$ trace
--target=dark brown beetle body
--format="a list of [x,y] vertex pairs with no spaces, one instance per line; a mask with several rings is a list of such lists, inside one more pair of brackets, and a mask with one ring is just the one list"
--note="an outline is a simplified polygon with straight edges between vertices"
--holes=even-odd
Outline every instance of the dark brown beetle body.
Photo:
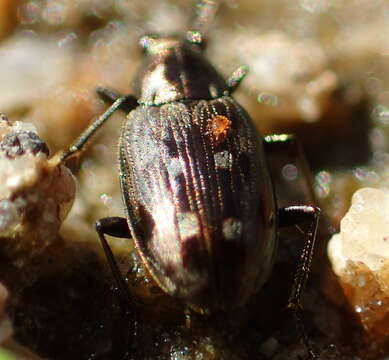
[[[276,242],[276,204],[260,137],[247,113],[228,95],[225,83],[208,62],[199,56],[198,51],[183,41],[158,41],[158,53],[152,48],[142,77],[138,79],[142,90],[140,97],[142,103],[130,113],[124,126],[119,147],[120,179],[131,232],[144,263],[163,290],[184,300],[197,311],[206,312],[224,310],[243,305],[259,288],[267,278],[271,269]],[[218,136],[218,125],[212,126],[221,118],[229,122],[224,131],[224,135]]]

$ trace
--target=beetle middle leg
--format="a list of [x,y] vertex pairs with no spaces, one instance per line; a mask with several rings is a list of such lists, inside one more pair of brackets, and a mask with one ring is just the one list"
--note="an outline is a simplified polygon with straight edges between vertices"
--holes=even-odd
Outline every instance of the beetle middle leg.
[[[96,222],[96,229],[111,271],[117,286],[117,293],[121,311],[121,315],[115,325],[118,325],[118,331],[116,331],[113,337],[114,342],[112,348],[113,354],[115,359],[125,359],[129,358],[130,354],[129,352],[133,350],[134,339],[136,335],[137,322],[134,304],[126,282],[123,277],[119,269],[111,249],[104,235],[109,235],[120,238],[131,238],[131,236],[126,219],[119,217],[109,217],[101,219]],[[127,334],[123,334],[121,329],[130,327]]]

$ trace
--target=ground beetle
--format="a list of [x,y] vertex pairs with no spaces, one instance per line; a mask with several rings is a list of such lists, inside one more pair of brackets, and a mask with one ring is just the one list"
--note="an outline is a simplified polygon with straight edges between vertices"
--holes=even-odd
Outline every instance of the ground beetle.
[[143,36],[140,43],[145,53],[145,60],[135,82],[135,95],[123,96],[102,88],[97,92],[105,100],[113,103],[107,111],[94,122],[62,156],[63,161],[78,153],[99,127],[118,109],[129,112],[121,133],[119,148],[120,184],[127,218],[112,217],[99,220],[96,227],[115,278],[127,303],[131,305],[131,297],[103,234],[134,239],[137,250],[146,268],[158,284],[165,292],[182,300],[193,310],[200,313],[226,311],[242,306],[261,288],[271,272],[277,246],[277,231],[279,227],[294,225],[306,222],[310,224],[289,302],[301,326],[300,298],[308,276],[313,251],[319,212],[318,207],[301,205],[277,209],[274,188],[267,162],[267,152],[279,146],[288,147],[297,153],[295,140],[289,135],[260,136],[248,114],[231,96],[246,73],[246,69],[242,66],[226,81],[203,56],[204,28],[217,6],[213,1],[198,2],[199,12],[191,30],[183,37],[171,36],[167,37]]

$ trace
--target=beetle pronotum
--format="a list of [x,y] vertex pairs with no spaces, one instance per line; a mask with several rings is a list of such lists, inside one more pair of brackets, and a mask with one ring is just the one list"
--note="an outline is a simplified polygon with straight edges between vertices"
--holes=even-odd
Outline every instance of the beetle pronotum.
[[145,51],[145,60],[135,83],[135,94],[122,96],[104,88],[97,91],[103,99],[113,102],[110,108],[94,122],[62,156],[62,162],[78,153],[99,127],[118,109],[129,112],[120,137],[119,156],[120,180],[126,218],[103,218],[96,223],[96,228],[125,303],[131,304],[131,297],[115,262],[104,235],[132,238],[145,267],[160,287],[167,293],[180,299],[194,311],[205,314],[220,311],[227,311],[244,305],[253,294],[257,292],[268,278],[272,268],[277,242],[277,231],[279,227],[309,222],[310,226],[289,300],[289,306],[294,309],[299,325],[301,321],[300,300],[308,275],[312,257],[319,212],[316,206],[298,205],[278,209],[266,157],[266,152],[281,145],[296,149],[297,145],[292,136],[278,135],[261,138],[245,110],[231,96],[247,72],[242,66],[226,81],[203,56],[203,42],[204,34],[217,7],[213,1],[203,1],[198,4],[200,10],[191,30],[184,37],[170,36],[166,37],[144,36],[140,42]]

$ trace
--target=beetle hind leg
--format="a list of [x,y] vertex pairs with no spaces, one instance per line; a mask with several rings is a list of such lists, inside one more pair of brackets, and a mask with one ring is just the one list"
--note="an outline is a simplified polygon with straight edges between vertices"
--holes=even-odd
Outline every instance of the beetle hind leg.
[[96,230],[98,234],[111,271],[115,279],[115,281],[120,292],[123,302],[131,303],[131,301],[126,284],[118,268],[116,261],[109,245],[105,238],[105,234],[120,238],[131,238],[131,236],[126,219],[119,217],[110,217],[101,219],[96,222]]
[[[113,275],[116,285],[117,294],[121,310],[120,316],[114,323],[114,328],[118,328],[118,332],[114,329],[112,351],[115,359],[130,359],[130,350],[133,350],[134,339],[137,331],[137,323],[134,303],[125,280],[119,269],[111,249],[104,235],[109,235],[120,238],[131,238],[131,236],[126,219],[119,217],[109,217],[101,219],[96,222],[96,229],[111,271]],[[128,333],[123,334],[121,330],[128,328]]]

